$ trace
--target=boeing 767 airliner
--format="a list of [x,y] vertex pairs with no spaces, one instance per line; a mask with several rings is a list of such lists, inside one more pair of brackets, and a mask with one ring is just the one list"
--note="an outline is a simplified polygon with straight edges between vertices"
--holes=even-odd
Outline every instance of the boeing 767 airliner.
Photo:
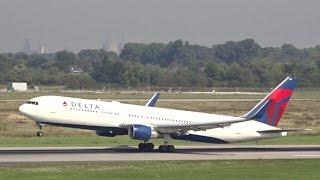
[[[155,145],[149,141],[152,139],[159,138],[164,138],[164,144],[159,146],[159,150],[163,152],[170,152],[174,151],[174,146],[169,144],[171,139],[196,141],[210,143],[230,143],[246,141],[254,141],[263,139],[279,137],[287,135],[287,131],[295,131],[300,129],[283,129],[277,128],[280,119],[285,110],[290,98],[297,83],[295,78],[288,77],[276,87],[276,88],[263,99],[246,114],[238,117],[197,112],[186,111],[154,107],[160,94],[156,93],[145,106],[126,104],[118,102],[109,102],[57,96],[43,96],[34,98],[28,101],[19,107],[19,111],[36,122],[40,129],[45,124],[66,127],[93,130],[100,136],[113,137],[117,135],[127,135],[133,139],[143,141],[138,146],[140,151],[152,151]],[[36,134],[41,137],[44,133],[40,131]]]

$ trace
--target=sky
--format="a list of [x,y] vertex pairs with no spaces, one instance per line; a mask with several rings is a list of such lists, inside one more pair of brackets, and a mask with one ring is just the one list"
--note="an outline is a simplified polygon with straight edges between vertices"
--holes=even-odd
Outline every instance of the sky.
[[290,43],[302,49],[320,44],[320,0],[314,0],[185,0],[0,0],[0,52],[16,52],[22,50],[25,39],[31,39],[33,50],[45,45],[46,51],[53,52],[65,49],[73,51],[78,51],[82,49],[94,49],[101,48],[103,43],[109,40],[116,42],[120,41],[149,43],[154,42],[167,42],[182,39],[191,43],[209,46],[231,40],[235,41],[253,37],[262,47],[273,46],[280,46],[285,43]]

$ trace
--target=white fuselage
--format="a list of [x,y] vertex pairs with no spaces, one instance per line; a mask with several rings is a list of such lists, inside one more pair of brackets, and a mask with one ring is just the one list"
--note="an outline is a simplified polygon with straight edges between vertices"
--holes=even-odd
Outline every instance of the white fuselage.
[[[174,126],[185,125],[203,124],[215,122],[219,123],[225,120],[230,122],[239,120],[239,117],[227,116],[204,113],[153,107],[125,104],[117,102],[108,102],[56,96],[43,96],[29,100],[38,104],[24,104],[18,109],[25,115],[37,122],[46,124],[86,126],[95,127],[108,127],[121,128],[128,124],[137,124],[158,127],[164,126],[168,127],[174,125]],[[249,141],[285,136],[287,134],[283,132],[275,133],[260,133],[256,131],[279,129],[278,128],[252,120],[242,122],[234,123],[228,126],[210,129],[203,131],[195,131],[191,130],[187,132],[187,134],[199,137],[218,139],[226,143]]]

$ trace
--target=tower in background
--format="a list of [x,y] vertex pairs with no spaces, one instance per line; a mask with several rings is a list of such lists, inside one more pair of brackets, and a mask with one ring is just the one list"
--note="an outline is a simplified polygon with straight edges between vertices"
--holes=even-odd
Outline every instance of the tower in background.
[[31,40],[29,39],[25,39],[24,44],[23,50],[21,51],[27,54],[31,54],[32,52],[31,44]]
[[113,52],[119,54],[120,54],[121,50],[119,44],[115,41],[110,38],[105,42],[107,43],[104,43],[102,48],[106,51],[109,52]]
[[44,46],[40,46],[39,51],[40,54],[45,54],[45,47]]

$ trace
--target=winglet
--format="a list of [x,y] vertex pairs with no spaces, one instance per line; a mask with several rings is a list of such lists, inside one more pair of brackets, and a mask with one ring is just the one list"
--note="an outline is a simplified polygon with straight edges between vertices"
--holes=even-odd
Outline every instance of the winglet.
[[155,106],[158,99],[160,95],[159,91],[158,93],[157,91],[146,104],[145,106],[154,107]]

